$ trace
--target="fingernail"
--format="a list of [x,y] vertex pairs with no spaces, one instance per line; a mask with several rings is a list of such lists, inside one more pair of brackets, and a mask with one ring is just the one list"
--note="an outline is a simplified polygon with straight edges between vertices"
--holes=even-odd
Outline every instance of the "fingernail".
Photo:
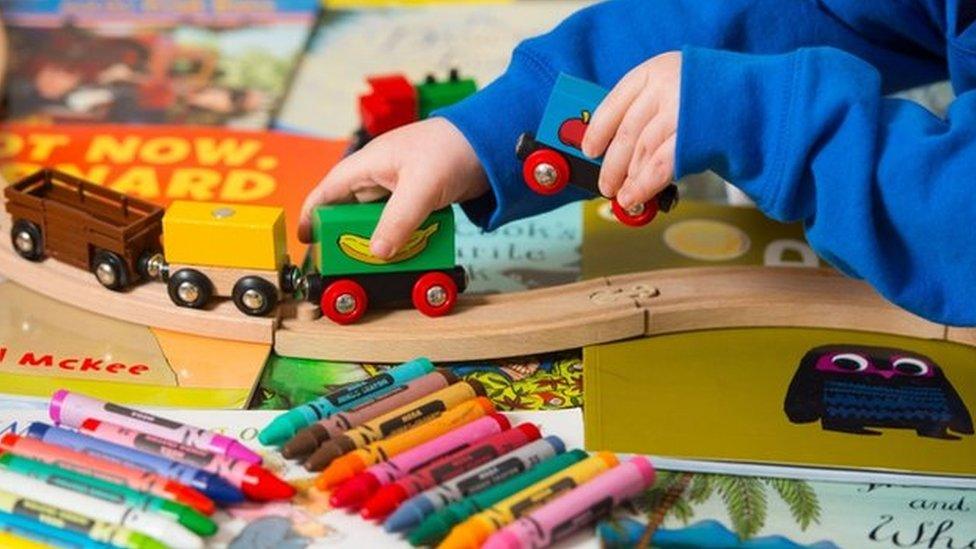
[[391,256],[393,252],[392,247],[388,242],[382,239],[372,239],[370,245],[370,249],[374,256],[385,259]]
[[630,194],[626,192],[620,192],[616,197],[618,204],[625,209],[629,209],[631,206],[631,202],[632,198]]

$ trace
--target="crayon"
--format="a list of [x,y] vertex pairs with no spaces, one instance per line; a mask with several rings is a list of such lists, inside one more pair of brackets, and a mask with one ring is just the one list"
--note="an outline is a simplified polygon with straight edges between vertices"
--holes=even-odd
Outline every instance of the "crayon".
[[575,449],[558,455],[542,462],[527,471],[472,496],[449,505],[425,519],[421,524],[410,533],[409,540],[413,546],[432,545],[440,541],[457,525],[474,515],[509,497],[586,459],[588,455],[584,450]]
[[7,549],[46,549],[52,546],[51,545],[34,541],[26,537],[22,537],[5,531],[0,530],[0,547]]
[[31,459],[124,486],[189,506],[207,515],[213,514],[215,506],[213,501],[197,491],[178,482],[147,471],[134,469],[116,462],[92,456],[56,445],[45,443],[39,440],[8,434],[0,438],[0,449]]
[[87,493],[110,502],[123,503],[128,506],[165,517],[177,522],[197,534],[205,536],[213,535],[217,529],[216,523],[190,507],[126,487],[49,464],[8,453],[0,452],[0,469],[35,478],[41,481],[67,488],[76,492]]
[[461,381],[413,402],[393,410],[342,434],[322,444],[305,462],[305,468],[313,472],[322,470],[338,457],[372,443],[392,436],[433,420],[445,411],[471,399],[486,394],[483,385],[476,381]]
[[501,529],[488,539],[483,549],[523,549],[545,547],[560,540],[579,529],[609,515],[613,508],[622,502],[630,499],[642,492],[655,480],[655,469],[646,457],[638,456],[603,473],[585,484],[574,489],[538,508]]
[[49,408],[49,415],[55,423],[77,428],[85,419],[97,419],[208,451],[257,464],[262,462],[261,456],[252,451],[236,440],[207,430],[153,415],[145,412],[106,402],[65,390],[59,390],[53,395]]
[[503,431],[474,442],[461,450],[448,454],[425,465],[411,474],[379,488],[364,505],[361,514],[366,519],[384,519],[407,499],[425,490],[441,484],[539,438],[541,434],[537,426],[530,423],[524,423],[514,428]]
[[[116,546],[94,540],[84,534],[50,525],[21,515],[16,515],[0,511],[0,532],[8,532],[27,539],[57,547],[69,547],[73,549],[116,549]],[[155,549],[159,546],[145,546],[145,549]],[[128,547],[122,547],[126,549],[137,549],[138,546]],[[150,540],[147,536],[142,536]]]
[[444,549],[478,548],[495,532],[535,509],[617,465],[618,461],[614,454],[607,452],[601,452],[538,482],[476,514],[454,528],[438,547]]
[[330,498],[330,503],[335,507],[357,507],[369,498],[379,487],[387,485],[415,472],[443,456],[449,456],[462,451],[483,439],[510,428],[510,423],[502,414],[492,413],[426,442],[365,470],[338,487]]
[[152,472],[177,481],[199,490],[216,502],[230,504],[243,502],[244,498],[241,492],[220,477],[168,459],[155,456],[61,428],[35,422],[28,427],[27,436],[48,443],[58,445],[89,455],[114,461],[129,467]]
[[294,496],[296,490],[290,485],[259,465],[209,452],[98,420],[89,419],[83,422],[79,429],[80,433],[148,454],[178,462],[221,477],[240,489],[250,500],[261,501],[287,500]]
[[[110,503],[96,497],[35,479],[0,470],[0,485],[3,491],[13,495],[13,499],[31,500],[35,502],[87,517],[96,521],[118,526],[141,533],[156,539],[165,539],[167,543],[180,548],[199,549],[204,546],[201,538],[180,525],[167,519],[116,503]],[[5,505],[0,505],[6,512],[12,513]],[[114,541],[105,540],[109,543],[118,544]]]
[[331,463],[316,479],[316,486],[323,490],[330,489],[343,482],[371,466],[388,460],[393,457],[495,411],[493,405],[484,397],[478,397],[449,410],[428,423],[386,439],[378,441],[345,455]]
[[402,385],[433,371],[433,364],[427,358],[418,358],[390,369],[383,373],[358,382],[346,385],[339,389],[278,416],[258,434],[259,441],[266,445],[276,445],[286,442],[300,429],[383,395]]
[[95,520],[87,516],[62,509],[56,506],[1,490],[0,491],[0,511],[32,520],[57,528],[72,531],[96,541],[120,547],[166,548],[164,544],[155,539],[125,527]]
[[411,381],[405,385],[396,388],[377,398],[313,424],[298,431],[282,448],[282,455],[287,459],[304,458],[317,449],[321,444],[386,413],[408,404],[457,382],[458,378],[448,370],[438,369],[431,373]]
[[485,490],[519,474],[550,458],[565,451],[565,447],[560,437],[550,436],[533,442],[495,459],[475,469],[423,492],[404,502],[384,523],[385,529],[390,532],[406,532],[420,523],[428,516],[450,504]]

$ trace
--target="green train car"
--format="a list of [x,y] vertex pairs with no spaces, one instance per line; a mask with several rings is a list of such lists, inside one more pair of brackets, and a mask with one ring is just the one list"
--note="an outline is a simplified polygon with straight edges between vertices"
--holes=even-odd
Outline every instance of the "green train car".
[[398,253],[388,260],[379,259],[370,252],[370,239],[383,208],[383,203],[321,205],[313,211],[312,224],[313,241],[305,266],[307,299],[320,305],[323,315],[340,324],[355,323],[372,306],[386,306],[410,303],[426,316],[442,316],[453,311],[458,295],[468,286],[464,268],[455,264],[455,226],[453,210],[448,207],[431,214]]

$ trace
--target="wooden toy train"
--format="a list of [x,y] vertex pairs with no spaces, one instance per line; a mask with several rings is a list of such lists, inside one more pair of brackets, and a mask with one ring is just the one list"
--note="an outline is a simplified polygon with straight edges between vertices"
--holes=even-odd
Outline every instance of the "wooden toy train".
[[358,321],[370,306],[409,302],[426,316],[449,314],[466,285],[465,271],[454,263],[455,253],[453,212],[449,207],[432,214],[395,257],[384,261],[369,252],[369,240],[383,206],[377,203],[321,206],[313,214],[313,241],[303,270],[290,262],[287,254],[284,212],[281,208],[245,205],[177,201],[166,209],[116,192],[62,172],[46,168],[5,188],[6,208],[12,218],[11,239],[15,251],[26,260],[39,261],[49,257],[92,272],[100,284],[120,292],[141,281],[160,279],[166,283],[170,299],[178,306],[202,309],[215,297],[230,297],[241,312],[254,316],[269,315],[283,298],[303,298],[320,305],[324,316],[342,325]]

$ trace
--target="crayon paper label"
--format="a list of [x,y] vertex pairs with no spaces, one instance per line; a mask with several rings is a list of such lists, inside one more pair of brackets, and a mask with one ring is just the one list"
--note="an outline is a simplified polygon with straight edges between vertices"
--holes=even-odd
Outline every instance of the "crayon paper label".
[[94,527],[94,521],[90,518],[51,506],[28,500],[21,500],[11,510],[12,514],[27,517],[48,525],[68,530],[86,534]]
[[[550,542],[554,542],[564,538],[583,527],[603,517],[609,516],[614,506],[614,501],[613,497],[609,496],[599,501],[589,508],[574,516],[570,517],[556,525],[552,530],[550,536]],[[537,530],[541,532],[546,531],[535,521],[530,519],[530,521]]]
[[516,517],[521,517],[562,493],[571,490],[577,486],[576,482],[570,478],[563,478],[541,491],[531,494],[526,498],[512,505],[511,510],[512,515]]
[[526,470],[526,465],[520,458],[513,458],[502,462],[496,466],[481,473],[465,479],[457,484],[458,491],[465,497],[484,490],[492,486],[518,474]]
[[185,462],[197,467],[202,468],[210,464],[214,457],[214,454],[193,447],[185,446],[182,448],[176,448],[177,444],[171,441],[150,435],[140,433],[136,435],[133,441],[134,448],[153,454],[165,457],[174,461]]
[[468,470],[481,464],[486,463],[497,457],[499,453],[498,448],[491,446],[486,446],[476,449],[465,455],[430,469],[430,475],[435,484],[440,484],[456,476],[461,472]]
[[[359,383],[355,383],[327,395],[323,397],[335,407],[342,408],[371,394],[382,391],[394,385],[396,380],[390,375],[385,373],[370,378]],[[317,406],[311,405],[322,418],[322,411]]]
[[437,400],[422,405],[407,413],[380,424],[379,429],[382,437],[387,437],[412,427],[421,422],[432,419],[446,410],[446,407],[443,401]]
[[182,427],[182,424],[166,419],[125,407],[110,403],[104,405],[106,411],[134,419],[142,422],[156,425],[173,430],[177,430]]

